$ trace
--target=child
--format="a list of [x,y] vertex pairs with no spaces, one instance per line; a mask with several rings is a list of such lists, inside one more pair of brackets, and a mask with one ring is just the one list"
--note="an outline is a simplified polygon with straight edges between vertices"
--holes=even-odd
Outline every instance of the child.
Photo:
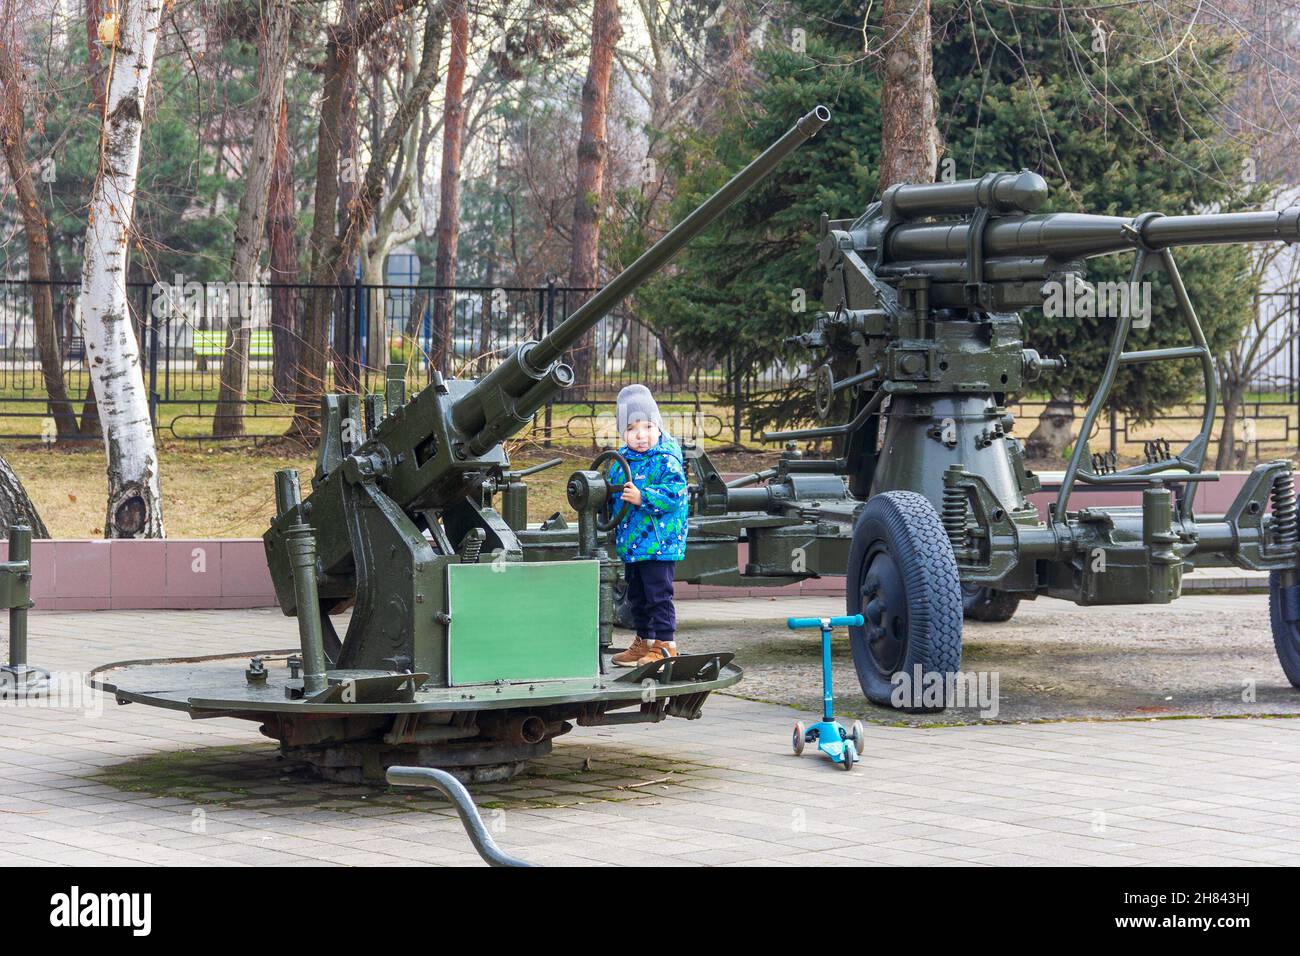
[[631,646],[611,659],[616,666],[633,667],[677,655],[673,582],[675,562],[684,559],[687,533],[688,497],[682,450],[664,431],[657,404],[645,385],[623,387],[617,398],[617,421],[625,442],[620,450],[633,472],[626,477],[617,463],[610,469],[609,478],[612,485],[622,484],[622,494],[610,502],[611,513],[627,501],[630,507],[615,531],[616,554],[623,560],[628,602],[637,634]]

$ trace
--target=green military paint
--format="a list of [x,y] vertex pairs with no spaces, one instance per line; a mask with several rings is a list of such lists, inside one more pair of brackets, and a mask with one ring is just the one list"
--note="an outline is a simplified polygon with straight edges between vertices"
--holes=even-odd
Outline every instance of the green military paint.
[[452,686],[597,677],[598,665],[599,565],[594,560],[572,561],[455,565],[448,567],[449,608],[449,681]]

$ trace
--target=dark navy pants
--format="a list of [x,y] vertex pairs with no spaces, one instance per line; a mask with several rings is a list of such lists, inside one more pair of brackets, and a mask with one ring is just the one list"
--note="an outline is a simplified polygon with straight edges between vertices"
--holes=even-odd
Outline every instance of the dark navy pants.
[[675,641],[674,572],[675,561],[643,560],[624,563],[624,573],[627,584],[627,595],[636,634],[644,640]]

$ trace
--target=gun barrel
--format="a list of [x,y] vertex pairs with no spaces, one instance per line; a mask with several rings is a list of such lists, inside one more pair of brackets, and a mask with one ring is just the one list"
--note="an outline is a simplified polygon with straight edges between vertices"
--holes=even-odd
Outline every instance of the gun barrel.
[[768,175],[780,161],[817,132],[830,118],[830,111],[820,104],[795,123],[793,127],[621,272],[533,348],[528,358],[529,364],[539,372],[557,359],[602,317],[611,311],[650,276],[665,266],[687,243],[744,195],[749,189]]
[[[1281,211],[1173,216],[1141,216],[1133,218],[1069,213],[1044,214],[992,220],[984,229],[982,246],[985,257],[1046,257],[1058,260],[1080,259],[1130,250],[1144,245],[1154,249],[1189,245],[1278,241],[1300,242],[1300,206]],[[967,222],[902,224],[889,231],[886,241],[887,262],[965,259],[970,223]]]
[[1153,248],[1161,248],[1186,245],[1282,241],[1290,243],[1300,241],[1300,205],[1283,210],[1272,211],[1198,215],[1160,216],[1147,220],[1142,230],[1143,239]]

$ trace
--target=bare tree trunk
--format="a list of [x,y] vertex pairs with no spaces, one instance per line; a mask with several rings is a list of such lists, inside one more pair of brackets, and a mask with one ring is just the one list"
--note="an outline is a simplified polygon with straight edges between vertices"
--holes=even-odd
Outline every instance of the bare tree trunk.
[[1215,470],[1230,470],[1243,467],[1248,448],[1243,442],[1239,447],[1237,432],[1248,384],[1248,378],[1231,374],[1225,374],[1221,369],[1220,378],[1221,400],[1223,413],[1215,464]]
[[[103,72],[103,58],[98,39],[98,29],[103,13],[104,0],[84,0],[88,56],[87,61],[87,76],[97,116],[103,116],[106,95]],[[100,435],[102,428],[95,399],[93,379],[88,378],[83,399],[79,433],[82,438]]]
[[[493,329],[495,298],[494,292],[490,292],[483,303],[479,319],[479,331],[477,347],[478,355],[475,364],[475,374],[480,376],[488,372],[493,336]],[[496,259],[490,255],[487,261],[485,278],[488,288],[495,290],[496,276]]]
[[[355,334],[359,346],[360,336],[356,334],[355,324],[362,321],[351,288],[356,280],[356,252],[348,252],[336,264],[331,282],[340,290],[346,287],[350,291],[334,293],[333,330],[330,353],[334,376],[334,389],[341,391],[352,391],[357,385],[354,379],[352,362],[358,357],[350,354]],[[339,175],[337,221],[343,221],[356,200],[360,141],[358,99],[358,59],[354,54],[345,70],[339,126]],[[358,0],[342,0],[341,22],[347,30],[355,30],[358,13]]]
[[[579,288],[598,287],[599,223],[604,191],[604,178],[607,148],[606,135],[610,79],[615,48],[622,33],[617,0],[594,0],[592,43],[588,71],[582,94],[582,116],[579,143],[570,273],[570,285]],[[575,345],[572,357],[576,387],[589,386],[592,378],[594,330],[588,330]]]
[[[318,432],[319,399],[326,380],[329,326],[340,263],[348,262],[382,192],[382,169],[391,159],[401,135],[390,143],[390,135],[402,120],[396,117],[386,132],[381,155],[373,158],[367,172],[367,188],[350,209],[338,209],[339,187],[339,147],[346,76],[359,48],[390,19],[415,6],[418,0],[376,0],[361,12],[353,29],[331,28],[323,76],[318,135],[313,227],[310,239],[311,279],[313,286],[304,319],[305,326],[299,365],[295,417],[289,433],[310,441]],[[437,56],[432,63],[422,62],[421,70],[431,73],[413,85],[411,97],[397,113],[404,118],[402,135],[418,110],[406,110],[412,99],[418,98],[418,107],[422,108],[436,79]],[[429,13],[430,22],[426,23],[424,61],[430,60],[431,31],[440,38],[446,15],[440,9]],[[372,173],[377,181],[371,186]]]
[[24,130],[24,92],[15,36],[17,20],[13,0],[6,0],[0,12],[0,20],[6,21],[9,34],[0,45],[0,140],[13,184],[25,233],[34,330],[42,373],[57,438],[75,437],[77,430],[76,416],[69,400],[63,375],[62,354],[56,329],[52,287],[50,281],[48,224],[35,187],[26,154]]
[[[385,286],[387,259],[392,249],[418,236],[421,231],[419,212],[406,204],[406,197],[417,180],[420,167],[417,128],[413,122],[403,142],[398,163],[389,173],[388,197],[376,213],[372,231],[359,242],[362,279],[365,285],[376,289],[376,293],[369,298],[366,317],[367,337],[366,365],[381,370],[389,360],[387,303]],[[408,31],[399,86],[401,100],[408,98],[417,70],[414,60],[415,32]],[[371,104],[371,149],[377,153],[382,149],[384,112],[380,106]],[[375,99],[381,97],[382,77],[377,70],[372,77]],[[409,220],[401,229],[394,224],[399,211]]]
[[1236,467],[1238,459],[1236,435],[1238,416],[1238,404],[1225,393],[1223,406],[1224,416],[1221,424],[1215,464],[1215,469],[1219,471],[1230,470]]
[[1038,425],[1027,438],[1025,444],[1025,455],[1032,459],[1054,459],[1062,457],[1064,450],[1074,438],[1075,410],[1072,398],[1067,392],[1055,396],[1049,401],[1040,416]]
[[108,463],[108,500],[104,531],[106,537],[164,537],[157,451],[140,361],[138,342],[131,321],[125,284],[144,111],[165,0],[131,0],[120,5],[112,70],[107,89],[106,118],[102,133],[100,168],[91,199],[84,250],[81,292],[83,331],[100,416]]
[[937,91],[933,73],[930,0],[883,0],[882,29],[885,39],[883,77],[881,98],[882,152],[880,175],[880,188],[900,182],[933,182],[939,155],[940,139],[935,122]]
[[10,529],[17,525],[24,525],[30,528],[34,538],[48,539],[51,535],[17,475],[4,458],[0,456],[0,537],[7,537]]
[[452,339],[454,335],[454,293],[451,289],[455,282],[460,220],[460,174],[464,112],[463,87],[466,72],[469,22],[466,0],[451,0],[449,12],[450,40],[451,44],[445,90],[442,160],[440,186],[440,205],[436,231],[435,285],[440,289],[435,295],[433,318],[433,365],[446,374],[454,351]]
[[103,15],[104,0],[85,0],[84,4],[87,46],[87,74],[96,109],[102,113],[106,93],[104,85],[103,68],[103,55],[99,46],[98,35],[99,25]]
[[286,286],[298,283],[298,254],[293,183],[293,162],[287,138],[287,99],[282,95],[279,110],[278,126],[271,180],[268,189],[268,234],[270,275],[272,283],[271,314],[273,363],[272,379],[273,397],[278,401],[292,400],[294,394],[299,347],[299,324],[296,317],[298,291]]
[[689,383],[689,379],[692,372],[693,358],[689,353],[679,352],[665,334],[652,329],[652,332],[659,343],[661,354],[665,363],[669,386],[676,388],[685,388]]
[[[248,164],[243,177],[245,184],[235,223],[232,247],[231,280],[241,286],[240,305],[253,301],[243,290],[255,281],[267,216],[270,181],[272,175],[280,109],[283,100],[291,14],[288,0],[267,0],[258,29],[259,65],[259,85]],[[244,405],[247,395],[251,316],[231,315],[222,365],[218,402],[213,422],[213,437],[237,437],[245,434]]]

